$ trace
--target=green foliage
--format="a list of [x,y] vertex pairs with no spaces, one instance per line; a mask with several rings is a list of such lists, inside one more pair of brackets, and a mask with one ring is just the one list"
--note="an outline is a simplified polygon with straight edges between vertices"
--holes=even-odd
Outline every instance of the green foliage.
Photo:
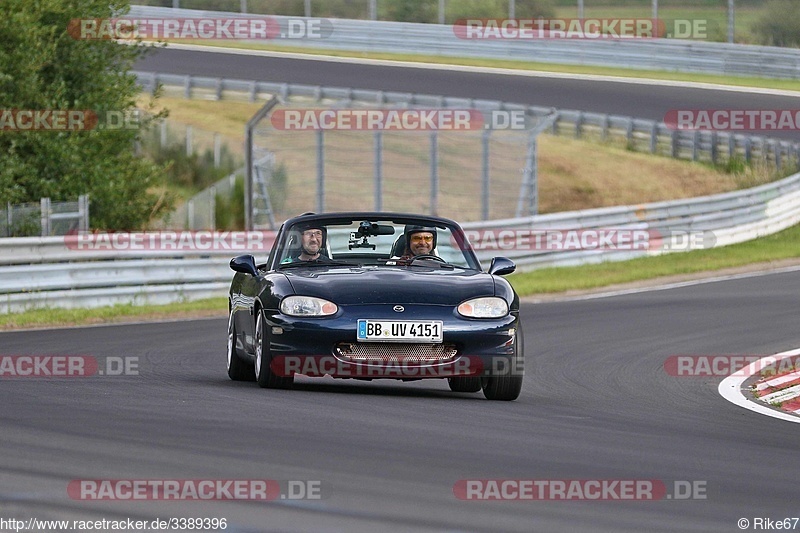
[[215,224],[217,230],[244,230],[245,223],[244,210],[244,178],[238,175],[230,195],[218,193],[216,197],[215,206]]
[[214,167],[214,159],[213,150],[207,149],[201,153],[195,152],[187,157],[185,142],[174,142],[160,149],[152,148],[148,150],[153,161],[167,169],[167,183],[198,191],[210,186],[222,178],[231,174],[237,166],[234,159],[227,145],[222,145],[220,152],[221,157],[219,167]]
[[795,0],[771,0],[766,4],[764,13],[753,26],[752,30],[758,37],[761,43],[766,45],[796,47],[800,45],[800,3]]
[[[130,69],[147,47],[141,44],[127,45],[108,40],[77,40],[66,32],[72,20],[84,18],[105,18],[127,12],[128,1],[90,0],[3,0],[0,5],[0,101],[4,109],[43,110],[91,110],[102,116],[107,111],[132,114],[139,89]],[[90,194],[92,227],[112,229],[134,229],[144,227],[151,218],[170,206],[151,191],[162,183],[163,171],[157,165],[138,156],[135,151],[135,143],[149,119],[145,119],[139,128],[61,132],[45,131],[0,131],[0,201],[16,203],[36,201],[45,196],[55,201],[73,199],[81,194]]]
[[274,170],[268,188],[271,204],[274,212],[283,212],[288,194],[288,172],[284,163],[280,163]]

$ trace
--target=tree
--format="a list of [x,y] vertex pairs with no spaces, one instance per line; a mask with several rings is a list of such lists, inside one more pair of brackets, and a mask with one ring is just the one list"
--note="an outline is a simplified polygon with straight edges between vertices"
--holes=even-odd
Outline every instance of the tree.
[[[67,30],[75,19],[118,17],[128,12],[128,1],[90,0],[3,0],[0,8],[0,111],[15,110],[89,110],[103,119],[110,112],[116,116],[135,116],[135,101],[139,91],[135,78],[130,72],[134,63],[149,47],[141,42],[131,45],[109,40],[84,40],[73,37]],[[54,200],[71,200],[86,192],[90,195],[92,227],[108,229],[136,229],[144,227],[148,220],[169,207],[169,203],[152,191],[163,183],[163,169],[135,154],[135,143],[150,120],[142,119],[138,125],[133,121],[123,128],[74,131],[0,131],[0,199],[1,203],[35,201],[46,195]]]

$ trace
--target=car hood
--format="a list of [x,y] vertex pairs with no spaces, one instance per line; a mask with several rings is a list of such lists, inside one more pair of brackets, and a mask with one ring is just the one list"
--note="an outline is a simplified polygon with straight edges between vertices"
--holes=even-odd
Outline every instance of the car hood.
[[293,270],[284,272],[296,294],[320,297],[341,305],[394,304],[423,304],[455,306],[469,298],[494,295],[494,282],[491,275],[481,272],[466,270],[425,269],[416,267],[380,268],[319,267],[312,269]]

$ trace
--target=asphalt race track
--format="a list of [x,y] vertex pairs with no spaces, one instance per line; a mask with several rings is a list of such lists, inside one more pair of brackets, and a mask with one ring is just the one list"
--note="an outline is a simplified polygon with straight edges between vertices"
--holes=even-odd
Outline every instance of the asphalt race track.
[[[138,70],[178,74],[301,84],[410,92],[471,98],[499,100],[517,103],[622,115],[662,121],[667,111],[681,109],[798,109],[798,97],[704,89],[614,82],[519,76],[409,68],[392,66],[296,59],[170,49],[164,49],[153,53],[138,62],[134,68]],[[757,134],[786,139],[799,140],[798,131],[770,131]]]
[[[0,517],[86,519],[226,517],[229,531],[482,531],[557,532],[738,531],[738,519],[797,517],[797,447],[800,426],[747,411],[724,400],[716,391],[721,377],[670,377],[662,364],[672,354],[770,354],[800,346],[800,271],[592,300],[524,305],[527,370],[522,396],[515,402],[489,402],[479,394],[452,394],[443,380],[407,383],[301,379],[295,391],[263,390],[254,383],[230,382],[225,371],[225,319],[0,333],[0,355],[74,355],[134,358],[139,375],[60,378],[16,378],[1,380],[2,413]],[[321,482],[321,500],[233,501],[86,501],[68,497],[69,481],[89,479],[265,479]],[[695,483],[704,499],[644,501],[462,501],[454,496],[454,483],[472,479],[599,480],[660,480],[671,493],[676,481]]]

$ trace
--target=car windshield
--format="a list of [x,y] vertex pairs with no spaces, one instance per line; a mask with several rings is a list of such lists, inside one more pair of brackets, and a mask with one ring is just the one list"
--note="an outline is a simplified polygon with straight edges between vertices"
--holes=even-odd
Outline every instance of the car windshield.
[[[301,266],[349,265],[354,266],[397,266],[480,269],[479,265],[463,239],[463,233],[456,227],[437,221],[434,225],[431,221],[408,219],[362,219],[344,220],[339,217],[331,220],[319,219],[313,222],[298,222],[284,229],[285,237],[278,243],[277,260],[279,268],[291,268]],[[419,258],[409,263],[408,259],[415,256],[406,245],[406,232],[407,228],[412,241],[427,243],[427,248],[423,247],[424,255],[418,252]]]

